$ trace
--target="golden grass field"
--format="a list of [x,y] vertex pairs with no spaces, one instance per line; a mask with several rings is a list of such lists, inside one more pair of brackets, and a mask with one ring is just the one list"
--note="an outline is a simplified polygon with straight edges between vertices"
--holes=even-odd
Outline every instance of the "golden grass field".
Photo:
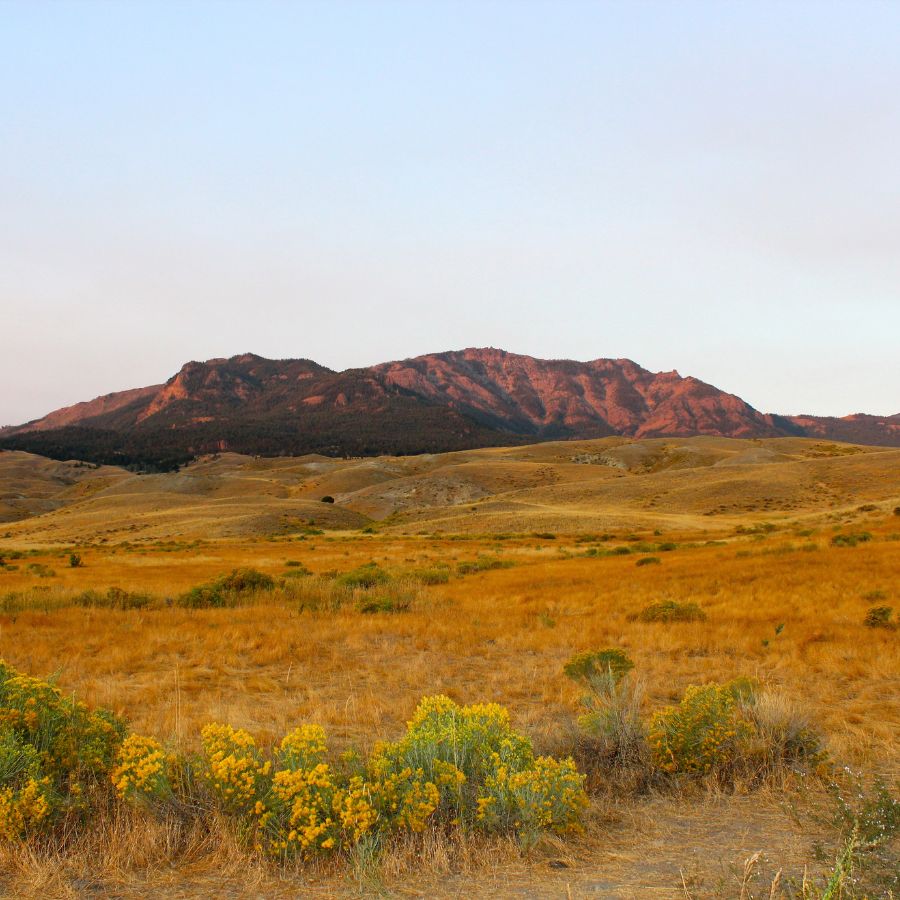
[[[0,657],[29,674],[55,674],[65,691],[126,716],[134,728],[179,749],[194,750],[203,724],[224,720],[269,742],[302,720],[324,725],[337,751],[397,736],[422,695],[444,693],[461,702],[497,701],[542,751],[566,755],[574,739],[580,692],[561,667],[577,651],[618,645],[634,659],[647,710],[678,700],[688,685],[748,675],[788,696],[823,734],[833,759],[867,775],[900,778],[900,632],[862,623],[871,606],[900,604],[900,452],[793,439],[750,441],[696,438],[633,442],[608,439],[399,459],[366,460],[207,458],[171,475],[136,475],[112,468],[90,469],[16,453],[0,453],[0,551],[31,551],[0,575],[0,595],[25,592],[29,602],[0,614]],[[524,856],[511,841],[421,842],[385,861],[378,888],[385,896],[682,897],[792,896],[788,880],[823,865],[813,851],[827,830],[811,811],[822,805],[819,787],[796,785],[730,792],[703,788],[622,796],[598,786],[583,836],[545,841]],[[5,861],[7,892],[51,896],[334,896],[375,891],[335,863],[285,871],[251,858],[232,846],[197,842],[167,865],[164,835],[137,824],[133,846],[112,848],[96,838],[65,858],[17,854]],[[485,554],[511,565],[418,588],[410,609],[395,613],[304,610],[280,596],[225,609],[183,609],[164,600],[244,565],[282,579],[295,561],[317,574],[345,572],[370,562],[397,573],[468,562]],[[112,587],[151,593],[158,601],[145,609],[119,610],[65,605],[74,592]],[[698,603],[705,621],[662,623],[635,621],[633,615],[660,599]],[[637,547],[671,541],[676,549],[589,557],[590,548]],[[835,534],[870,533],[858,546],[834,546]],[[66,556],[74,547],[84,566],[70,569]],[[770,888],[779,869],[782,894]],[[660,564],[636,566],[648,554]]]

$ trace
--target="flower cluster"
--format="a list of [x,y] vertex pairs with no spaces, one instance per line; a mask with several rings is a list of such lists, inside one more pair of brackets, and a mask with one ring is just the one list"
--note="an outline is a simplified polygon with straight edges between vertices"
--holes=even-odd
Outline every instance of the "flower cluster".
[[252,736],[244,730],[237,730],[228,725],[213,723],[204,727],[200,733],[204,754],[202,773],[213,792],[227,811],[240,813],[255,809],[260,799],[266,792],[272,767],[271,762],[265,761]]
[[665,707],[654,715],[650,722],[648,738],[654,763],[661,770],[670,773],[706,774],[722,770],[732,763],[741,742],[749,736],[752,730],[737,701],[739,685],[732,683],[723,685],[711,683],[705,685],[688,687],[681,702],[676,706]]
[[408,726],[407,734],[399,742],[380,746],[371,767],[383,777],[389,772],[417,772],[421,779],[437,788],[438,806],[451,821],[464,821],[489,830],[532,830],[544,828],[564,831],[576,826],[581,812],[587,804],[582,777],[571,760],[559,761],[545,757],[535,758],[530,741],[512,729],[507,710],[495,704],[458,705],[444,695],[423,699]]
[[110,775],[118,796],[122,799],[139,799],[162,798],[172,793],[168,776],[169,759],[159,742],[152,738],[131,734],[123,742],[119,750],[118,764]]
[[513,771],[499,762],[494,773],[485,779],[483,796],[478,797],[477,819],[486,828],[493,830],[509,830],[535,832],[545,828],[560,832],[578,829],[580,816],[588,802],[583,787],[583,776],[579,774],[571,759],[559,760],[548,757],[538,757],[531,768],[519,771]]
[[50,780],[47,776],[39,780],[32,777],[27,780],[22,787],[17,789],[10,787],[0,789],[0,839],[7,840],[20,838],[41,827],[47,819],[51,811],[51,802],[48,795]]
[[336,847],[341,837],[341,822],[336,812],[340,809],[340,790],[327,763],[320,763],[309,769],[283,769],[275,772],[267,803],[262,801],[257,805],[259,825],[269,834],[265,849],[275,853],[288,853],[312,849],[330,850]]
[[110,713],[100,710],[90,710],[83,704],[63,695],[57,687],[48,681],[23,675],[0,661],[0,833],[8,838],[49,825],[57,814],[66,809],[86,810],[85,787],[106,783],[125,732],[124,724]]
[[513,731],[506,710],[494,704],[461,707],[446,697],[424,698],[399,742],[378,745],[367,763],[350,756],[336,767],[329,763],[325,731],[317,725],[304,724],[287,734],[267,760],[247,732],[213,724],[203,729],[203,769],[208,785],[226,811],[239,817],[261,851],[283,857],[348,848],[370,833],[421,832],[434,820],[492,830],[566,830],[575,826],[586,803],[582,779],[571,761],[535,758],[529,740]]

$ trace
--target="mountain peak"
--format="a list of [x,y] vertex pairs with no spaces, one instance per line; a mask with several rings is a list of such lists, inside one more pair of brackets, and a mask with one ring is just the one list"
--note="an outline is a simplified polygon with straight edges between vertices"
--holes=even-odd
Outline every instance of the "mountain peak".
[[862,442],[900,445],[900,417],[851,416],[844,419],[763,415],[737,396],[676,370],[653,373],[628,358],[591,360],[541,359],[492,347],[469,347],[338,372],[307,359],[272,360],[250,353],[187,363],[164,384],[111,394],[56,411],[43,418],[3,432],[0,446],[110,462],[124,457],[179,459],[210,450],[229,449],[272,456],[313,452],[356,455],[437,451],[556,438],[588,438],[619,434],[638,438],[675,436],[766,437],[803,434]]

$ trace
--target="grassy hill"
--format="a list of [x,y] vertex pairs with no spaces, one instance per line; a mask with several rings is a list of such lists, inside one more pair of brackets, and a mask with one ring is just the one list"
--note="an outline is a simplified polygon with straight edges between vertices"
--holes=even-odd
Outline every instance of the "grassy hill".
[[303,526],[353,530],[369,525],[392,532],[419,531],[482,533],[549,531],[564,533],[630,529],[710,533],[767,520],[818,521],[828,516],[857,514],[857,507],[872,504],[888,510],[900,503],[900,449],[864,447],[793,438],[743,440],[707,437],[631,440],[616,437],[404,457],[337,459],[320,456],[256,458],[230,453],[204,457],[174,473],[137,474],[115,467],[94,467],[72,462],[58,462],[21,452],[0,452],[0,517],[8,540],[36,543],[99,540],[261,536],[283,533]]

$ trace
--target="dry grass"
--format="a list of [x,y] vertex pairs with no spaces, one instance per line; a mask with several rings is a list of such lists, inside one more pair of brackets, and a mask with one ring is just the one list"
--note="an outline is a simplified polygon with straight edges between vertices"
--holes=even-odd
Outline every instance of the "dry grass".
[[[0,654],[21,670],[38,673],[59,672],[60,684],[90,701],[126,714],[138,730],[190,744],[201,724],[219,718],[273,736],[300,719],[320,721],[341,741],[370,741],[396,732],[423,693],[446,692],[461,700],[494,700],[509,705],[518,723],[550,746],[577,705],[578,690],[561,675],[562,665],[574,651],[620,645],[634,658],[650,704],[672,701],[691,683],[750,675],[781,689],[802,705],[841,756],[855,762],[896,767],[900,721],[900,645],[893,631],[865,628],[866,593],[876,589],[897,593],[900,543],[887,540],[889,520],[873,541],[855,548],[834,548],[823,537],[816,552],[771,553],[784,539],[680,550],[667,554],[663,566],[635,569],[632,557],[546,559],[520,542],[501,551],[520,565],[459,578],[425,589],[423,601],[404,614],[364,615],[351,606],[334,612],[300,612],[296,604],[284,602],[217,610],[152,609],[127,611],[73,608],[0,616]],[[114,585],[168,597],[244,563],[276,575],[285,572],[284,559],[299,559],[313,571],[348,570],[373,559],[394,569],[476,555],[472,542],[362,537],[333,543],[229,544],[177,552],[87,550],[84,569],[56,568],[56,579],[37,579],[17,571],[0,575],[0,591],[58,582],[74,589]],[[707,615],[706,621],[658,623],[630,621],[631,615],[660,600],[697,603]],[[753,546],[755,556],[739,557],[737,547]]]
[[[900,641],[895,630],[866,628],[864,620],[873,592],[900,608],[900,521],[880,509],[858,512],[879,481],[885,499],[900,491],[883,473],[883,453],[797,457],[803,448],[785,441],[789,459],[766,467],[852,465],[841,485],[828,488],[841,505],[792,509],[776,518],[769,509],[740,522],[777,521],[778,531],[736,536],[734,518],[701,517],[696,507],[697,471],[680,469],[663,454],[629,461],[642,476],[591,472],[576,502],[574,482],[556,484],[553,507],[574,510],[567,524],[580,519],[597,486],[623,492],[620,521],[639,524],[645,514],[632,481],[666,477],[669,493],[684,489],[695,504],[661,536],[636,526],[640,541],[681,543],[655,566],[635,567],[636,555],[584,557],[586,549],[629,546],[624,528],[612,542],[579,541],[575,527],[557,536],[501,539],[474,530],[500,513],[473,515],[466,541],[433,534],[436,522],[461,522],[459,510],[445,505],[418,536],[412,520],[374,536],[348,531],[267,539],[217,539],[190,546],[118,545],[93,542],[80,545],[84,568],[68,568],[66,558],[47,550],[0,574],[0,592],[41,589],[62,600],[74,592],[111,586],[154,594],[160,606],[137,610],[86,609],[68,606],[0,615],[0,657],[30,674],[58,673],[59,684],[83,699],[127,715],[134,728],[185,750],[196,747],[200,726],[216,719],[249,729],[265,742],[302,720],[324,724],[337,750],[397,736],[422,694],[445,693],[462,702],[501,702],[542,751],[569,752],[580,691],[561,672],[573,652],[615,645],[626,649],[645,688],[644,710],[673,701],[692,683],[751,676],[789,697],[789,707],[769,710],[778,721],[800,715],[823,733],[834,757],[874,774],[900,775]],[[749,798],[599,799],[586,837],[566,845],[544,845],[529,859],[498,843],[451,846],[444,835],[394,848],[377,876],[394,892],[500,896],[530,890],[541,896],[587,896],[606,877],[621,886],[621,896],[675,896],[675,879],[684,873],[693,896],[729,896],[727,860],[741,862],[757,849],[746,833],[797,868],[808,855],[813,832],[798,830],[764,791]],[[138,896],[213,894],[219,876],[229,896],[323,896],[361,889],[351,866],[284,872],[245,857],[217,823],[189,826],[143,819],[120,821],[86,834],[63,857],[24,849],[5,859],[8,891],[70,897],[100,878],[103,891]],[[278,591],[235,608],[191,610],[165,606],[164,599],[243,565],[283,578],[294,559],[321,577],[372,562],[397,573],[474,560],[483,553],[516,563],[512,567],[480,572],[423,587],[408,612],[363,614],[352,603],[333,611],[301,611],[299,601]],[[707,617],[701,622],[643,622],[635,615],[652,603],[696,603]],[[26,547],[42,532],[39,518],[14,525],[0,548]],[[874,535],[854,548],[831,545],[835,524]],[[533,479],[551,480],[547,459],[527,460],[528,448],[516,448]],[[519,508],[507,496],[506,531],[522,531]],[[25,571],[31,561],[53,568],[57,575],[43,579]],[[821,492],[818,469],[802,474],[811,496]],[[692,873],[693,849],[702,846],[712,854]],[[495,468],[482,472],[482,483],[512,476]],[[530,486],[529,504],[551,487]],[[549,857],[565,860],[566,869],[548,870]],[[591,875],[601,859],[606,876]],[[582,472],[596,466],[565,464]],[[175,854],[176,870],[164,865]]]

